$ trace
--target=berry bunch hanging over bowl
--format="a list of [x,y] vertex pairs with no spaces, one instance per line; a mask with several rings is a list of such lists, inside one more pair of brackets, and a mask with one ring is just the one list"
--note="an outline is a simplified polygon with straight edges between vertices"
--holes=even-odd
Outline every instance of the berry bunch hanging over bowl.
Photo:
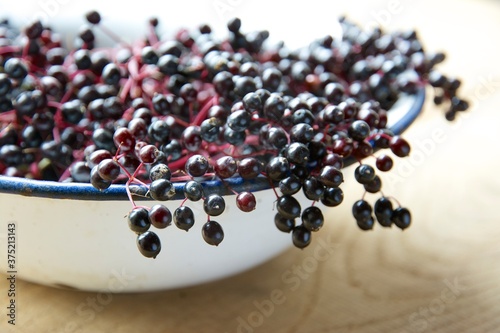
[[[60,35],[38,21],[18,31],[6,22],[0,24],[0,167],[1,175],[49,181],[87,183],[104,192],[117,183],[124,186],[132,207],[127,215],[128,227],[137,234],[137,245],[143,256],[155,258],[161,251],[160,239],[153,229],[164,229],[172,225],[187,232],[201,221],[201,238],[210,245],[218,246],[224,239],[224,229],[216,218],[225,212],[226,200],[234,200],[242,215],[258,208],[253,191],[271,187],[276,197],[274,222],[278,231],[290,233],[292,243],[299,248],[309,246],[312,236],[325,224],[324,207],[335,207],[343,202],[343,167],[356,163],[355,180],[369,193],[381,193],[373,206],[363,198],[352,204],[352,215],[361,230],[371,230],[377,221],[383,227],[395,226],[405,230],[411,223],[411,213],[393,198],[383,193],[379,172],[390,172],[394,162],[390,154],[373,155],[376,150],[389,149],[395,157],[407,157],[410,153],[410,144],[388,125],[394,105],[402,96],[422,94],[426,84],[435,87],[435,104],[447,103],[446,119],[451,120],[469,105],[456,94],[461,81],[441,75],[434,67],[445,59],[442,53],[425,53],[415,31],[387,33],[379,29],[364,31],[344,18],[339,19],[344,33],[341,41],[326,35],[297,50],[290,50],[283,44],[267,46],[268,31],[244,32],[237,17],[227,23],[228,36],[220,40],[214,36],[209,25],[201,25],[197,31],[180,30],[171,38],[160,37],[157,31],[158,20],[150,19],[145,39],[126,44],[106,26],[97,11],[86,14],[87,25],[81,29],[74,46],[63,46]],[[94,33],[99,28],[116,41],[114,47],[96,48]],[[161,202],[181,198],[179,205],[173,212]],[[189,205],[202,202],[204,216],[197,216]],[[296,195],[304,195],[309,203],[302,207]],[[143,200],[156,200],[152,207],[140,205]]]

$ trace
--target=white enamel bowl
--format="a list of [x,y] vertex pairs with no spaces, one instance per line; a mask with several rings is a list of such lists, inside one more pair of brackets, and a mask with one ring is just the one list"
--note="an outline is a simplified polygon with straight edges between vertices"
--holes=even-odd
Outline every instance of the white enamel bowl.
[[[247,270],[272,258],[291,246],[291,235],[277,231],[273,221],[275,196],[271,189],[261,190],[263,183],[252,184],[234,180],[232,185],[236,189],[244,187],[253,191],[257,199],[257,209],[250,213],[241,213],[235,205],[234,196],[226,196],[226,211],[215,219],[224,227],[225,239],[218,247],[209,246],[203,241],[200,230],[206,216],[200,202],[188,204],[196,212],[197,224],[188,232],[181,231],[174,226],[158,231],[162,244],[162,251],[155,260],[142,257],[136,246],[136,235],[129,230],[125,216],[131,208],[123,186],[114,186],[102,193],[87,184],[68,184],[12,178],[0,176],[0,230],[1,244],[5,244],[7,237],[7,225],[13,222],[16,226],[16,270],[19,278],[46,285],[75,288],[82,290],[110,290],[114,292],[136,292],[175,288],[197,284],[225,277]],[[58,7],[42,8],[38,1],[19,1],[19,6],[0,5],[2,13],[14,15],[18,22],[23,23],[36,15],[49,20],[55,28],[59,26],[68,27],[65,31],[69,36],[83,21],[79,18],[84,11],[81,7],[83,3],[54,0]],[[195,15],[184,21],[175,15],[165,14],[159,16],[173,26],[185,25],[190,26],[207,21],[215,26],[223,26],[230,17],[236,15],[241,16],[245,28],[249,30],[262,28],[263,21],[247,10],[244,3],[236,9],[236,1],[225,1],[234,11],[220,13],[211,6],[206,20]],[[413,96],[402,96],[395,107],[389,113],[389,121],[394,132],[399,133],[409,126],[421,111],[425,93],[423,89]],[[125,38],[142,31],[147,14],[129,10],[119,11],[118,19],[113,6],[87,0],[85,7],[99,9],[108,22],[123,23],[135,16],[136,21],[123,28]],[[305,33],[310,40],[324,35],[327,29],[332,35],[339,34],[333,23]],[[268,22],[264,23],[271,32],[283,31],[283,22]],[[0,272],[7,272],[7,251],[0,251]],[[217,191],[222,185],[216,181],[205,184],[206,191]],[[291,24],[288,36],[278,33],[278,37],[297,42],[297,36],[291,33]],[[165,203],[172,211],[179,206],[180,200],[173,200]],[[142,201],[141,205],[152,206],[154,202]],[[303,207],[309,204],[306,198],[301,199]],[[206,2],[194,1],[200,6],[206,6]],[[343,184],[344,190],[348,191],[349,184]],[[155,1],[156,5],[161,6],[161,2]],[[189,6],[183,3],[176,6]]]

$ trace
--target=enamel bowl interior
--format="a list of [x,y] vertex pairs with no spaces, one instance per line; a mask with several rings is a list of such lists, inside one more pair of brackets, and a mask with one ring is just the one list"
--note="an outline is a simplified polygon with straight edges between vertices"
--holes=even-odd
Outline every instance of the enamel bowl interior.
[[[249,213],[241,213],[235,205],[234,195],[226,197],[226,211],[215,219],[224,227],[225,239],[218,247],[209,246],[202,240],[200,219],[206,218],[201,202],[189,203],[199,221],[188,233],[174,227],[158,231],[162,244],[162,250],[155,260],[144,258],[136,248],[135,235],[128,228],[125,216],[132,206],[126,198],[124,186],[114,184],[108,191],[99,192],[89,184],[66,184],[54,182],[30,180],[0,176],[0,220],[2,224],[17,223],[18,276],[23,279],[42,284],[86,290],[110,290],[114,292],[138,292],[182,287],[206,282],[235,274],[265,262],[291,246],[290,235],[278,231],[273,223],[275,195],[271,189],[258,189],[266,187],[261,183],[243,182],[239,179],[232,180],[231,186],[253,190],[257,200],[257,209]],[[425,95],[423,88],[415,95],[402,96],[389,113],[389,121],[394,132],[400,133],[412,123],[421,111]],[[216,191],[222,186],[218,181],[205,183],[205,190]],[[180,200],[172,200],[163,203],[172,211],[179,206]],[[298,196],[303,208],[310,203],[304,196]],[[6,258],[0,258],[1,271],[6,271]],[[141,205],[152,206],[154,202],[144,201]],[[349,184],[343,184],[345,192]],[[328,221],[328,210],[324,212]],[[0,254],[6,256],[5,251]]]

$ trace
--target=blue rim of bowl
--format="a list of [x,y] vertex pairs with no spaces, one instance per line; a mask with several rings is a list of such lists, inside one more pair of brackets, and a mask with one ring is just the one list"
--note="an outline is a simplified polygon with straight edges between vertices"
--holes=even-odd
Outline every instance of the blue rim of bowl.
[[[81,183],[64,183],[52,181],[30,180],[30,179],[0,176],[0,193],[14,194],[33,197],[41,197],[59,199],[88,200],[127,200],[127,195],[125,185],[112,185],[107,190],[101,191],[94,188],[91,184]],[[206,195],[213,193],[217,193],[225,195],[233,194],[232,190],[237,192],[248,191],[254,192],[269,189],[271,185],[266,177],[259,177],[253,180],[245,180],[239,177],[234,177],[223,180],[204,180],[202,183]],[[389,129],[396,134],[400,134],[406,130],[414,121],[422,111],[425,98],[425,88],[420,88],[415,94],[403,96],[411,99],[411,104],[398,121],[397,120]],[[147,191],[146,187],[138,185],[131,185],[130,190],[135,199],[140,200],[153,200],[146,195]],[[184,182],[174,183],[176,194],[171,200],[184,199],[183,188]],[[351,165],[356,162],[354,159],[346,159],[345,166]],[[392,108],[388,113],[390,118]]]

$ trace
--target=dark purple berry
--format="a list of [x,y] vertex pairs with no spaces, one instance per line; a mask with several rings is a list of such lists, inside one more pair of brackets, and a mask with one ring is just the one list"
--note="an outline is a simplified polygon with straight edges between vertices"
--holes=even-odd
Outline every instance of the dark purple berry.
[[391,217],[391,221],[398,227],[403,230],[409,227],[411,223],[411,215],[410,211],[406,208],[402,207],[399,207],[394,210]]
[[374,208],[374,212],[376,217],[379,224],[385,227],[389,227],[393,224],[391,219],[393,212],[393,207],[391,202],[388,198],[384,197],[380,197],[375,203]]
[[371,182],[375,177],[375,170],[370,165],[364,164],[360,164],[355,170],[355,179],[361,184],[367,184]]
[[217,246],[222,242],[224,238],[224,234],[223,230],[221,226],[218,222],[211,220],[212,221],[208,221],[203,225],[202,230],[202,234],[203,238],[208,244],[212,245]]
[[311,231],[310,231],[305,227],[303,225],[299,225],[299,226],[294,227],[292,231],[292,241],[294,246],[298,248],[302,249],[306,247],[310,244],[311,240]]
[[139,235],[138,235],[136,243],[138,248],[142,255],[149,258],[154,258],[158,255],[161,250],[161,243],[159,237],[153,231],[147,231]]
[[301,208],[300,204],[297,200],[297,199],[292,196],[288,195],[284,195],[280,197],[279,197],[277,201],[276,206],[278,211],[283,217],[291,219],[294,219],[300,216],[301,212]]
[[135,208],[131,211],[130,212],[128,216],[128,222],[129,228],[133,231],[138,234],[141,234],[147,231],[150,227],[151,223],[148,216],[148,211],[144,208],[140,207],[136,207],[138,208]]
[[245,212],[249,212],[253,211],[256,207],[256,199],[254,195],[250,192],[245,191],[240,193],[236,196],[236,202],[237,206],[241,211]]
[[330,207],[335,207],[339,205],[343,202],[344,195],[342,189],[339,188],[327,187],[323,193],[322,198],[321,196],[321,201],[325,206]]
[[316,232],[317,231],[323,226],[324,222],[324,218],[321,209],[315,206],[311,206],[309,207],[308,207],[302,212],[301,219],[304,227],[310,231]]
[[171,224],[172,220],[172,215],[170,211],[166,206],[159,204],[158,204],[151,207],[148,213],[149,220],[153,226],[159,229],[163,229],[167,227]]
[[165,201],[171,199],[175,195],[176,191],[174,186],[170,180],[159,178],[161,179],[154,180],[150,185],[149,192],[151,196],[154,200],[161,201]]
[[223,197],[217,194],[210,194],[204,199],[203,206],[204,210],[208,215],[212,216],[216,216],[220,215],[224,212],[225,208],[225,201]]
[[209,167],[209,163],[207,159],[203,156],[198,154],[191,156],[187,161],[185,165],[185,169],[188,174],[193,177],[200,177],[204,175],[207,171]]
[[174,211],[173,218],[175,225],[180,229],[187,231],[194,225],[195,221],[195,219],[193,211],[189,207],[185,206],[180,206]]
[[276,213],[274,219],[275,224],[278,229],[279,230],[286,233],[290,233],[293,229],[295,226],[295,219],[287,218],[283,217],[280,213]]

